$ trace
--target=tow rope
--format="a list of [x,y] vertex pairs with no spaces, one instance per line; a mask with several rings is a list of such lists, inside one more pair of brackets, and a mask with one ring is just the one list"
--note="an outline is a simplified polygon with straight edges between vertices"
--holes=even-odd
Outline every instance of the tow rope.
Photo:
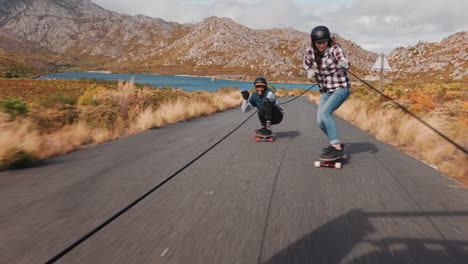
[[466,154],[468,154],[468,152],[465,148],[454,141],[442,133],[413,113],[405,107],[400,104],[390,97],[386,95],[356,75],[347,69],[346,71],[362,82],[381,95],[386,99],[390,101],[396,105],[406,113],[413,117],[419,121],[424,125],[429,128],[437,134],[443,138],[457,148],[462,151]]

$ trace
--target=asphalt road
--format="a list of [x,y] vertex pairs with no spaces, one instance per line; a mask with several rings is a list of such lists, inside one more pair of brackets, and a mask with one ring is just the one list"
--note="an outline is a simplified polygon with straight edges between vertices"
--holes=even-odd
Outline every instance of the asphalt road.
[[[376,139],[337,117],[338,129],[346,145],[349,158],[342,169],[314,168],[313,164],[320,149],[327,145],[327,140],[315,124],[316,106],[303,97],[285,106],[287,113],[282,123],[273,127],[278,139],[273,143],[256,143],[251,135],[260,123],[255,115],[228,137],[192,164],[114,220],[61,257],[56,263],[257,263],[468,263],[468,189],[423,163]],[[43,263],[49,260],[172,175],[225,136],[250,115],[237,109],[149,131],[33,164],[28,168],[0,172],[0,263]]]

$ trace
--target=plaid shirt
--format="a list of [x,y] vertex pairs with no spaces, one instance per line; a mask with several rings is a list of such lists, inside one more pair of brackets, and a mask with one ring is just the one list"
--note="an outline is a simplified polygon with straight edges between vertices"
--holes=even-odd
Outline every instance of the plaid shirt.
[[304,57],[303,65],[304,73],[311,70],[316,73],[315,75],[320,88],[320,92],[332,92],[337,89],[344,88],[351,88],[350,80],[347,72],[341,69],[338,63],[341,59],[349,66],[349,62],[345,56],[344,52],[339,45],[335,44],[326,51],[322,58],[322,69],[318,72],[318,67],[315,60],[315,56],[313,48],[309,47],[306,51]]

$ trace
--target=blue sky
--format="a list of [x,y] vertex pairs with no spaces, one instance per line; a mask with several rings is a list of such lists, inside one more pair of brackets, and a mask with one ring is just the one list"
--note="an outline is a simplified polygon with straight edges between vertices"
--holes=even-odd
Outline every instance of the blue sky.
[[465,15],[468,8],[468,0],[320,0],[131,0],[91,0],[97,4],[109,10],[130,15],[141,14],[179,23],[197,23],[209,16],[228,17],[243,25],[254,29],[283,28],[290,27],[303,32],[309,32],[314,26],[321,25],[329,26],[330,30],[370,51],[389,53],[395,48],[413,45],[420,41],[431,42],[438,42],[454,33],[468,30],[468,20]]

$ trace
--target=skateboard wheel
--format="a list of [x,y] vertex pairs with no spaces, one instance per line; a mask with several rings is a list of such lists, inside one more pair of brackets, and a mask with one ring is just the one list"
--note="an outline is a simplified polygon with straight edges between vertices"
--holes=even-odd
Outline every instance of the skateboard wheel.
[[256,143],[257,142],[260,142],[260,138],[255,138]]
[[318,168],[319,166],[320,168],[320,161],[315,161],[314,164],[314,166]]
[[339,168],[337,169],[341,168],[341,164],[342,163],[339,162],[335,163],[335,168]]
[[269,142],[274,142],[274,139],[273,138],[269,138]]

